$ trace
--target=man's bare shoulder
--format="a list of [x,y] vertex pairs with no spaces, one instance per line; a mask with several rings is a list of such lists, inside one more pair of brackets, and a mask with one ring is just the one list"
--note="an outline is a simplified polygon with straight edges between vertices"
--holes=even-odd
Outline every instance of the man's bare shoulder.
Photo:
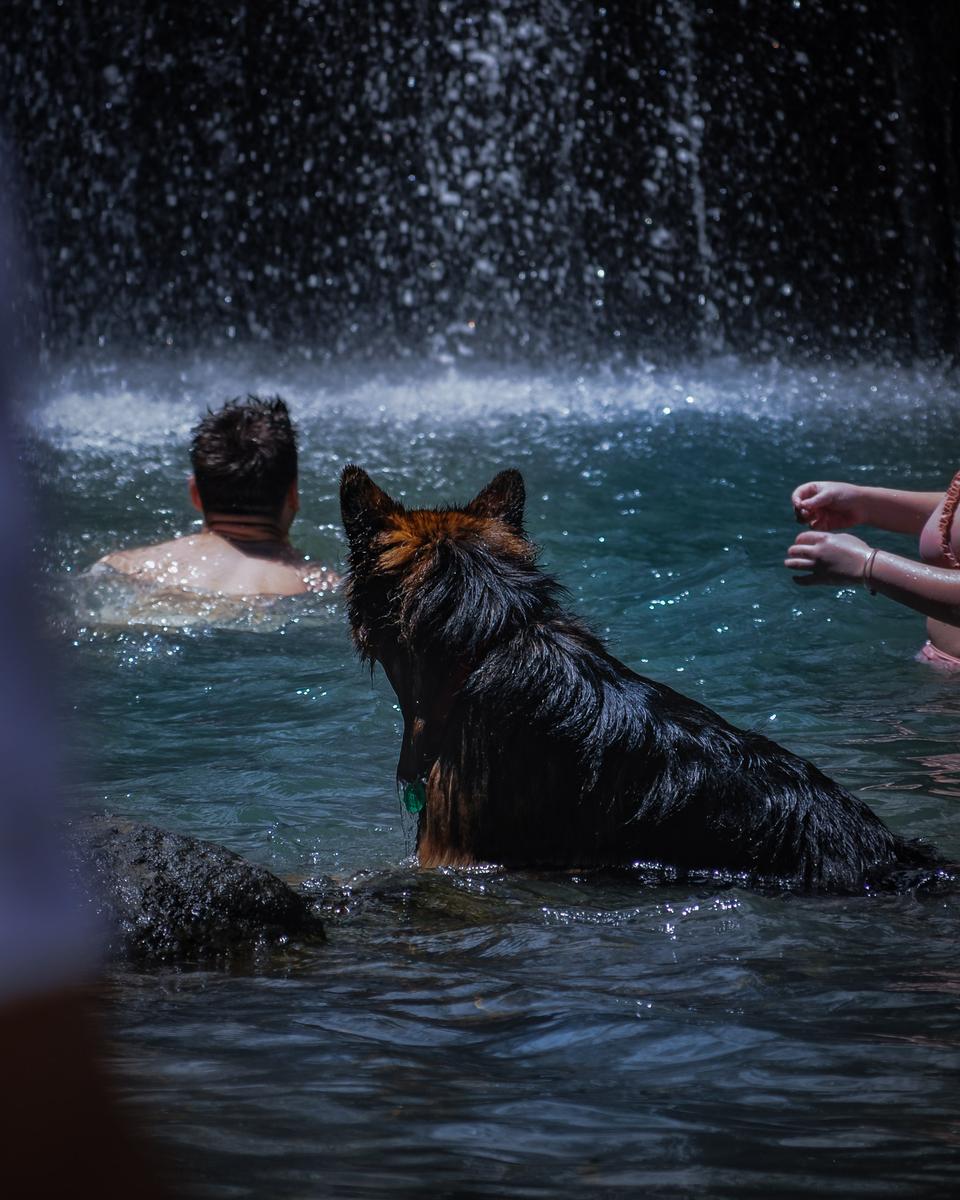
[[300,577],[306,591],[316,593],[328,593],[337,588],[341,581],[340,576],[333,570],[325,566],[305,560],[299,568]]
[[143,575],[153,577],[173,562],[186,556],[192,556],[198,549],[200,535],[189,535],[184,537],[146,546],[130,548],[112,552],[104,556],[94,564],[94,570],[106,568],[128,575]]
[[158,585],[165,589],[207,592],[230,596],[318,594],[330,593],[339,582],[339,576],[327,567],[305,560],[294,551],[282,559],[267,559],[249,554],[208,532],[191,535],[152,545],[116,551],[103,557],[94,567],[94,571],[115,571],[145,584]]

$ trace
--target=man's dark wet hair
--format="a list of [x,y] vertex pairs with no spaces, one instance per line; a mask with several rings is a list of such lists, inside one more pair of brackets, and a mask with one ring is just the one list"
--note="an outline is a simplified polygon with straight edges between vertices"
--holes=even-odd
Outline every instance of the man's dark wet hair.
[[217,411],[208,411],[193,431],[190,455],[193,470],[204,511],[275,516],[279,513],[290,485],[297,478],[297,454],[296,435],[285,403],[279,396],[265,399],[250,395],[245,399],[232,399]]

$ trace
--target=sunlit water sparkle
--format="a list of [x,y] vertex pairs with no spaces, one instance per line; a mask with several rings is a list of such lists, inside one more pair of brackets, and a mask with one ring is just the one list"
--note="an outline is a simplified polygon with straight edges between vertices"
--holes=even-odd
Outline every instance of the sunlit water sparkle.
[[70,800],[215,840],[324,893],[329,943],[289,947],[254,965],[113,972],[117,1053],[131,1070],[130,1103],[149,1107],[151,1125],[183,1177],[214,1197],[678,1195],[944,1195],[958,1184],[958,904],[952,897],[790,898],[719,886],[644,887],[631,879],[415,869],[411,827],[393,788],[400,719],[387,682],[357,664],[337,597],[236,606],[155,596],[83,574],[106,549],[168,538],[195,528],[185,492],[187,433],[203,408],[245,391],[282,392],[301,427],[301,511],[295,540],[314,560],[336,566],[344,555],[335,494],[339,467],[354,460],[410,504],[467,499],[503,466],[519,466],[528,484],[528,527],[571,599],[623,661],[802,753],[870,802],[891,826],[958,856],[960,683],[912,661],[922,638],[920,619],[862,591],[798,591],[779,563],[795,529],[788,499],[793,484],[817,476],[941,488],[956,468],[957,387],[935,373],[748,366],[729,359],[683,368],[562,376],[440,371],[332,376],[305,362],[198,358],[164,365],[116,362],[63,371],[30,414],[27,457],[38,472],[47,524],[40,551],[76,712],[72,738],[79,769]]

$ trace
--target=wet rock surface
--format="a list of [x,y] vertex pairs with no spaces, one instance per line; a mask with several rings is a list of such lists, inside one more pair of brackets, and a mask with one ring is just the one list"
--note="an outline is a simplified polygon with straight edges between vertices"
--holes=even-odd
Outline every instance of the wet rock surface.
[[97,907],[107,927],[110,957],[143,961],[199,960],[248,953],[282,942],[291,936],[323,938],[323,926],[311,900],[269,871],[216,844],[125,819],[102,816],[74,818],[68,829],[68,845],[84,892]]

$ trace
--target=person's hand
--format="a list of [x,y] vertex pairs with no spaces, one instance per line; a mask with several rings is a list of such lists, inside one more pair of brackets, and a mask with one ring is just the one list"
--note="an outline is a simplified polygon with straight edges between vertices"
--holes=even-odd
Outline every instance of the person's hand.
[[862,580],[871,549],[866,543],[853,535],[840,533],[836,534],[817,531],[805,531],[799,534],[789,550],[784,564],[788,569],[811,572],[807,575],[795,577],[795,582],[802,586],[821,584],[848,585]]
[[828,532],[866,523],[864,490],[855,484],[827,481],[812,481],[801,485],[794,490],[791,497],[797,522],[808,524],[815,530]]

